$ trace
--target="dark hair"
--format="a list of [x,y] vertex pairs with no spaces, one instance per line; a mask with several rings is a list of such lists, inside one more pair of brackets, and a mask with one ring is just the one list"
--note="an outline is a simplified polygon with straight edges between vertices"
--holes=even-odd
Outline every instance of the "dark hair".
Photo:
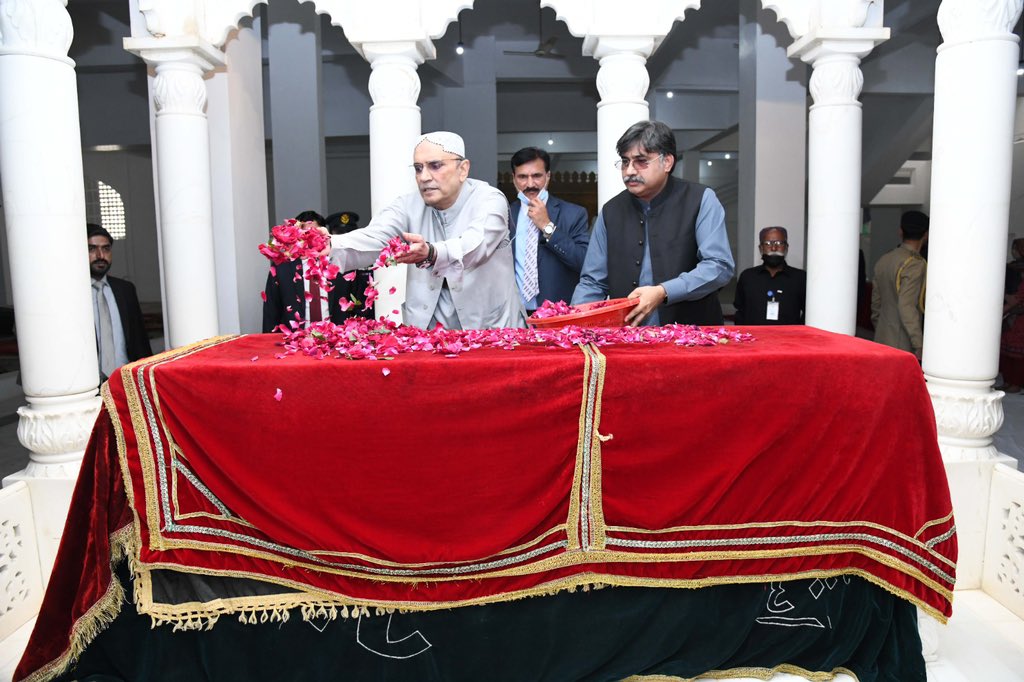
[[[325,226],[332,235],[338,235],[347,233],[359,228],[358,222],[359,218],[359,214],[349,211],[337,212],[327,216]],[[343,220],[347,215],[347,220]]]
[[770,226],[762,229],[759,233],[759,241],[764,241],[766,234],[771,231],[781,231],[784,237],[784,241],[788,242],[788,232],[786,228],[779,226]]
[[538,159],[543,161],[546,173],[550,171],[550,155],[544,150],[537,147],[525,147],[514,153],[511,158],[511,166],[513,170],[522,165]]
[[641,149],[648,153],[653,152],[663,155],[677,156],[676,140],[673,132],[667,125],[659,121],[651,121],[646,120],[638,122],[625,131],[616,144],[616,150],[620,157],[625,155],[633,146],[639,145]]
[[920,240],[928,232],[930,220],[928,216],[921,211],[911,210],[903,213],[901,217],[900,226],[903,233],[903,238],[907,240]]
[[323,216],[315,211],[309,210],[302,212],[295,217],[295,220],[302,222],[307,222],[311,221],[316,223],[321,226],[325,226],[325,220]]
[[87,239],[97,236],[105,237],[112,244],[114,240],[108,231],[100,225],[93,223],[87,223]]

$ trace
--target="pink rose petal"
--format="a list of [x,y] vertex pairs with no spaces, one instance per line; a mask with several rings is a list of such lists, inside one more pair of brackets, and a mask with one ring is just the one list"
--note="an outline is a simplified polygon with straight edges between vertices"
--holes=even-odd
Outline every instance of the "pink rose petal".
[[253,362],[257,361],[259,358],[258,354],[257,356],[253,356],[250,361]]
[[[400,325],[382,316],[375,321],[353,316],[339,326],[325,320],[308,326],[297,320],[278,327],[283,339],[284,352],[274,356],[280,358],[299,353],[318,359],[334,357],[357,360],[389,360],[402,353],[417,352],[439,353],[452,359],[477,348],[493,348],[511,351],[524,344],[536,344],[553,348],[569,348],[590,344],[601,346],[620,344],[671,344],[681,347],[706,347],[753,341],[751,334],[728,331],[726,327],[706,328],[671,324],[661,327],[634,327],[594,328],[569,325],[560,328],[522,329],[448,330],[439,324],[430,330]],[[285,225],[277,227],[270,243],[260,245],[259,251],[276,263],[314,255],[303,262],[309,278],[317,277],[326,291],[330,280],[338,274],[338,266],[317,254],[316,248],[327,248],[321,232],[314,226],[307,232],[294,221],[286,221]],[[373,270],[393,264],[396,256],[408,250],[409,245],[395,237],[381,252]],[[562,301],[554,303],[546,300],[538,317],[551,317],[572,312],[572,307]],[[365,309],[370,309],[379,294],[372,276],[365,291]],[[363,303],[352,297],[339,303],[345,311]],[[382,374],[386,377],[391,370],[383,367]],[[275,398],[280,401],[282,394],[279,389]]]
[[388,292],[390,295],[394,295],[396,293],[397,289],[396,287],[391,287]]
[[386,367],[382,369],[382,373],[385,377],[389,375],[391,372],[391,370]]
[[283,393],[282,389],[278,388],[277,387],[274,397],[275,400],[280,402],[281,401],[283,397]]
[[346,273],[341,277],[346,281],[350,282],[355,280],[357,274],[356,271],[351,271]]

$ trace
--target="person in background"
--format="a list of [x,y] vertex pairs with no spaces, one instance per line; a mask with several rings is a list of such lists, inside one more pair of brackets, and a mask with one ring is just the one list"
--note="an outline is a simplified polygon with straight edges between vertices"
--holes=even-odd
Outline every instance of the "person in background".
[[1000,343],[999,369],[1002,375],[1002,383],[995,388],[1010,393],[1019,393],[1024,385],[1024,239],[1014,239],[1011,246],[1012,261],[1007,264],[1004,295],[1003,316],[1003,325]]
[[[374,319],[375,312],[373,308],[364,310],[365,293],[371,279],[371,270],[359,269],[350,272],[355,272],[355,278],[349,282],[344,276],[350,273],[345,273],[334,280],[334,290],[339,301],[348,300],[355,304],[348,311],[340,311],[342,321],[354,317],[362,317],[368,319]],[[325,226],[331,235],[345,234],[359,228],[359,214],[349,211],[342,211],[327,216]],[[332,320],[336,319],[332,311]]]
[[921,250],[928,238],[929,216],[919,211],[907,211],[902,215],[899,231],[901,241],[900,245],[882,256],[875,265],[872,292],[872,320],[875,330],[874,341],[896,348],[912,352],[920,361],[923,344],[923,322],[926,274],[927,266]]
[[516,152],[511,158],[513,181],[518,191],[518,200],[511,203],[510,231],[513,238],[516,280],[527,314],[531,314],[546,300],[554,302],[570,300],[578,283],[590,236],[588,215],[585,208],[562,200],[548,193],[550,178],[550,157],[545,150],[535,147],[526,147]]
[[113,238],[107,230],[90,222],[87,226],[87,237],[90,271],[92,281],[94,319],[101,384],[121,365],[152,355],[151,347],[143,322],[143,318],[135,287],[130,281],[108,275],[112,262]]
[[616,145],[625,190],[607,202],[601,210],[592,233],[580,281],[572,298],[573,305],[623,296],[640,300],[626,317],[626,324],[722,324],[723,316],[716,292],[734,275],[735,267],[726,231],[724,209],[711,188],[671,176],[676,160],[676,140],[670,128],[660,121],[639,121],[623,133]]
[[[321,295],[319,285],[312,283],[303,277],[302,262],[297,260],[282,263],[271,267],[265,284],[262,329],[263,333],[270,333],[281,325],[290,330],[292,321],[306,323],[328,319],[335,323],[342,323],[350,314],[342,311],[339,303],[342,293],[338,285],[345,282],[338,276],[333,290],[325,297]],[[304,211],[294,218],[300,222],[312,222],[324,227],[327,221],[316,211]],[[307,300],[307,292],[312,297]],[[300,277],[296,282],[297,271]],[[360,305],[351,310],[359,309]]]
[[763,264],[744,270],[739,277],[734,301],[736,325],[795,325],[804,324],[804,312],[806,293],[806,271],[787,264],[788,246],[788,231],[783,227],[774,226],[761,229],[759,236],[759,248]]

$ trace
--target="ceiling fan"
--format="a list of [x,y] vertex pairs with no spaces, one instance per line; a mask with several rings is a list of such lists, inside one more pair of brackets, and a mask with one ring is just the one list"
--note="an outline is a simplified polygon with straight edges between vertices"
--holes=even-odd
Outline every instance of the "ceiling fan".
[[543,16],[542,9],[538,7],[538,46],[535,50],[529,51],[504,50],[504,54],[511,55],[530,55],[543,58],[565,59],[566,55],[554,51],[554,45],[557,40],[557,36],[551,36],[545,40],[543,32]]

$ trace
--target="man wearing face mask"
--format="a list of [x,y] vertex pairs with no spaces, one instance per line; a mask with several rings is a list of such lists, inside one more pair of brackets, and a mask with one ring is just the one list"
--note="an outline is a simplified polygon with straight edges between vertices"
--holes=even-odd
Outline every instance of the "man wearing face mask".
[[773,226],[762,229],[759,234],[759,248],[763,264],[744,270],[739,277],[734,301],[736,325],[791,325],[804,324],[804,310],[806,294],[806,271],[788,265],[785,260],[788,250],[788,233],[784,227]]
[[518,192],[518,201],[512,202],[510,227],[514,248],[516,282],[528,316],[545,301],[569,301],[578,283],[590,236],[586,209],[549,195],[547,188],[550,178],[550,158],[547,152],[537,147],[519,149],[512,157],[513,180]]

